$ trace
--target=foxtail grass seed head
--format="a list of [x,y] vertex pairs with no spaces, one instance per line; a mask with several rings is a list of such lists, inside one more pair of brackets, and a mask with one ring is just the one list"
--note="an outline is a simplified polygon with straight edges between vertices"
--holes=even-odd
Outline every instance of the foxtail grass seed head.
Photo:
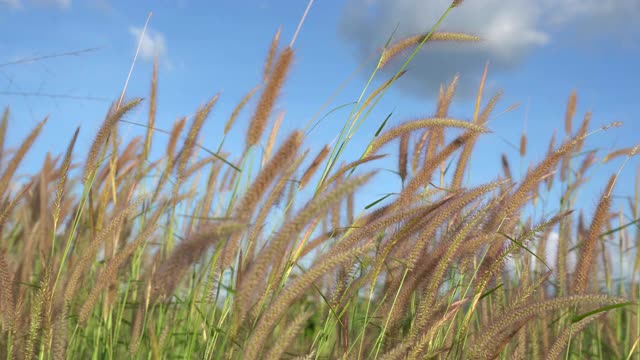
[[268,80],[272,71],[273,65],[273,61],[277,52],[278,44],[281,32],[281,27],[279,27],[274,36],[269,49],[267,58],[265,64],[263,76],[263,81],[265,84]]
[[[46,118],[38,124],[26,137],[15,152],[12,158],[3,171],[2,175],[0,178],[0,197],[4,196],[6,191],[15,172],[18,168],[28,151],[32,146],[49,118]],[[6,113],[8,117],[8,112],[6,112]]]
[[0,121],[0,168],[3,164],[3,160],[5,151],[4,145],[6,137],[6,134],[8,123],[10,111],[8,107],[7,106],[3,112],[2,117]]
[[329,154],[331,147],[327,144],[320,152],[312,162],[304,173],[300,181],[300,188],[304,188],[308,182]]
[[179,120],[175,122],[171,131],[168,144],[166,150],[166,155],[170,163],[173,163],[175,159],[175,149],[181,133],[187,121],[186,117],[184,117]]
[[610,194],[616,179],[615,175],[612,175],[604,190],[596,209],[591,225],[580,249],[580,254],[573,281],[572,288],[574,294],[581,294],[585,293],[591,275],[595,268],[598,245],[597,243],[606,225],[609,221],[608,217],[612,201]]
[[409,137],[409,133],[406,133],[401,136],[399,146],[399,159],[398,165],[400,178],[404,182],[407,176],[408,155]]
[[198,109],[183,145],[183,146],[180,152],[181,156],[178,160],[177,167],[177,173],[179,181],[183,181],[185,171],[190,160],[193,154],[197,138],[208,116],[220,95],[216,95],[209,100],[206,104]]
[[265,194],[268,188],[273,182],[278,174],[289,165],[291,160],[294,159],[302,143],[303,135],[298,131],[293,131],[270,160],[265,165],[248,189],[242,199],[238,202],[237,209],[237,214],[243,218],[250,215],[260,200]]
[[519,151],[521,157],[525,157],[526,156],[527,148],[527,137],[525,133],[521,134]]
[[223,135],[227,135],[235,123],[236,119],[249,101],[253,98],[254,94],[258,91],[260,87],[256,86],[249,91],[241,100],[234,109],[230,117],[226,123],[224,128]]
[[263,159],[263,165],[268,160],[269,160],[281,125],[283,120],[286,113],[285,111],[282,111],[277,114],[274,122],[271,129],[264,152]]
[[640,147],[640,145],[636,145],[635,147],[630,147],[613,151],[606,155],[602,161],[605,163],[609,162],[619,157],[624,156],[632,157],[638,154],[638,150]]
[[567,108],[565,116],[565,132],[569,137],[572,132],[572,122],[576,109],[577,99],[577,95],[575,91],[573,91],[570,96],[568,101]]
[[[379,68],[383,67],[387,64],[394,58],[408,49],[420,45],[429,34],[419,34],[403,39],[384,49],[379,64]],[[435,32],[425,41],[443,41],[466,42],[477,42],[481,40],[481,38],[471,34],[451,32]]]
[[503,153],[501,156],[501,162],[504,174],[507,179],[512,179],[512,176],[508,160],[505,154]]
[[612,128],[617,128],[622,126],[624,124],[620,121],[615,121],[613,122],[601,127],[602,130],[608,130]]
[[[154,62],[151,85],[148,118],[147,128],[143,150],[142,158],[147,160],[151,148],[153,131],[155,130],[155,125],[157,108],[158,66],[158,56],[154,60]],[[141,161],[141,166],[143,163]]]
[[372,142],[369,147],[367,154],[375,153],[380,148],[387,143],[398,137],[412,132],[416,130],[427,128],[439,128],[451,127],[469,130],[473,132],[483,133],[488,131],[487,129],[467,121],[448,118],[427,118],[411,121],[409,121],[388,130],[376,138]]
[[13,289],[12,279],[13,277],[4,253],[0,251],[0,303],[0,320],[1,318],[5,329],[12,329],[15,317],[14,316],[15,309]]
[[117,125],[118,121],[123,118],[126,114],[142,102],[142,98],[137,98],[122,104],[119,108],[114,102],[103,123],[99,129],[90,148],[85,165],[83,180],[86,183],[98,168],[100,159],[99,160],[100,154],[110,135],[113,130]]
[[275,64],[274,69],[266,84],[255,111],[255,113],[249,125],[246,136],[246,149],[258,143],[266,127],[270,115],[283,85],[293,59],[293,49],[288,47],[282,51]]
[[71,163],[72,152],[79,133],[80,127],[77,127],[75,131],[71,141],[68,147],[64,158],[59,181],[58,180],[58,184],[54,206],[54,214],[53,212],[54,226],[58,222],[65,190],[66,182],[68,175],[69,170]]

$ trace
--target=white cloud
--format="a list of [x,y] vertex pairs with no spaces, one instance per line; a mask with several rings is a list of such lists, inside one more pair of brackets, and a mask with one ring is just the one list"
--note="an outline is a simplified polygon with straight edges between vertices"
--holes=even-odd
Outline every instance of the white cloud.
[[[545,261],[549,267],[550,267],[555,271],[557,271],[557,259],[559,251],[559,234],[556,232],[551,232],[548,237],[545,252]],[[577,262],[577,251],[570,251],[567,257],[567,265],[570,272],[574,269]],[[569,247],[570,248],[575,244],[570,244]]]
[[33,4],[41,6],[54,7],[65,9],[71,8],[72,0],[30,0]]
[[[168,61],[168,51],[166,39],[162,33],[152,31],[148,27],[144,34],[140,48],[139,57],[143,60],[153,62],[156,56],[157,56],[159,60]],[[135,47],[137,47],[142,35],[143,28],[137,27],[131,27],[129,30],[130,34],[135,38]]]
[[535,29],[530,18],[516,9],[510,9],[510,10],[499,13],[487,23],[484,29],[477,31],[486,41],[488,47],[488,51],[501,60],[506,60],[511,59],[533,47],[546,45],[549,40],[549,35]]
[[[541,6],[548,15],[548,19],[549,23],[560,24],[565,24],[574,21],[591,20],[610,21],[627,17],[632,18],[640,12],[640,3],[636,0],[541,0]],[[593,28],[598,26],[590,26]],[[597,23],[593,24],[590,25],[597,25]]]
[[87,3],[90,7],[98,11],[106,13],[113,11],[113,5],[110,0],[91,0],[87,2]]
[[72,4],[72,0],[25,0],[27,1],[19,0],[0,0],[0,7],[8,7],[12,9],[22,9],[26,6],[50,7],[64,9],[69,9]]
[[[617,37],[627,32],[640,30],[640,23],[636,20],[640,13],[640,0],[475,0],[465,2],[459,7],[452,10],[442,24],[439,30],[467,32],[481,36],[484,40],[481,44],[429,44],[410,64],[411,75],[400,80],[399,85],[406,89],[419,92],[421,96],[426,92],[435,93],[439,84],[448,82],[459,71],[462,76],[458,85],[462,96],[475,93],[481,71],[486,61],[490,61],[492,73],[506,71],[518,66],[532,52],[551,43],[556,33],[565,29],[575,30],[579,33],[592,31],[604,36]],[[395,39],[429,31],[451,2],[446,0],[347,0],[339,30],[347,41],[352,44],[362,59],[367,58],[378,49],[382,48],[396,27]],[[395,72],[404,59],[399,59],[395,65],[391,63],[388,73]]]
[[7,7],[11,9],[21,9],[22,7],[20,0],[0,0],[0,7]]

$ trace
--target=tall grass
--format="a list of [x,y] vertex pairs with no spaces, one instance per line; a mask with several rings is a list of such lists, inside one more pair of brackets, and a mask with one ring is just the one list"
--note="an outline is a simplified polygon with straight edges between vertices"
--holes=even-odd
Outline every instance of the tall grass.
[[[639,358],[638,278],[633,276],[624,284],[612,281],[613,259],[638,245],[638,232],[629,230],[638,220],[638,181],[628,208],[615,209],[612,196],[619,173],[610,176],[592,216],[574,207],[579,190],[596,163],[636,155],[637,147],[599,155],[582,149],[592,136],[611,126],[589,130],[589,114],[574,134],[572,124],[578,94],[570,95],[565,121],[566,138],[558,147],[552,138],[547,155],[520,179],[514,178],[506,156],[502,155],[503,172],[488,184],[463,184],[478,139],[491,130],[487,127],[502,93],[483,100],[486,71],[480,84],[472,121],[449,117],[458,78],[441,90],[434,115],[408,120],[386,130],[386,119],[360,157],[339,166],[347,142],[397,78],[404,75],[404,67],[380,88],[368,93],[368,82],[336,142],[308,156],[307,137],[298,129],[276,140],[282,118],[272,113],[296,50],[290,46],[278,52],[279,30],[269,49],[261,85],[250,90],[230,116],[222,134],[206,134],[207,141],[220,141],[215,152],[200,145],[202,126],[218,100],[217,94],[200,107],[191,124],[180,118],[169,132],[156,128],[157,65],[152,75],[146,134],[125,144],[108,141],[129,111],[144,105],[138,98],[110,107],[84,160],[73,160],[78,130],[69,136],[63,159],[46,155],[42,168],[17,189],[11,188],[23,157],[46,126],[43,120],[14,151],[4,149],[6,132],[13,120],[7,108],[0,123],[0,326],[0,357],[10,359],[236,358],[479,359]],[[363,208],[356,205],[361,190],[377,178],[383,151],[391,154],[395,148],[401,188]],[[379,67],[413,47],[415,53],[430,40],[477,41],[473,34],[439,33],[435,30],[389,44],[380,55]],[[224,152],[224,138],[241,117],[243,109],[260,90],[257,105],[247,122],[244,151],[234,156]],[[556,211],[535,218],[530,211],[541,196],[549,196],[554,180],[564,189]],[[556,268],[550,269],[546,249],[550,232],[559,234]],[[164,157],[153,159],[149,149],[157,136],[169,135]],[[256,150],[270,127],[270,133],[262,160]],[[532,152],[523,133],[519,152]],[[575,268],[567,262],[570,251],[579,254]],[[464,4],[455,0],[446,12]],[[301,191],[314,182],[314,191]]]

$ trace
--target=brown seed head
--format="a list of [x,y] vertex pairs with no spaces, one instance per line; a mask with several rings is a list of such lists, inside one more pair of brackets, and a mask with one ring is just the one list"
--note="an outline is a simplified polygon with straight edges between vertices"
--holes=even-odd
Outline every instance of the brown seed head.
[[273,72],[269,78],[261,96],[254,115],[249,126],[246,138],[246,149],[258,143],[266,127],[268,119],[274,106],[275,102],[284,83],[284,81],[290,67],[293,57],[293,50],[287,47],[280,55],[275,63]]

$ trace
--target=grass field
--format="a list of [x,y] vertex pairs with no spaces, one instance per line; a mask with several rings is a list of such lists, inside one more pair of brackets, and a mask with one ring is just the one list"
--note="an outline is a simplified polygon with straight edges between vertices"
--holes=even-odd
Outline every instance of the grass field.
[[[398,77],[412,75],[403,68],[376,90],[367,82],[335,142],[320,149],[310,149],[304,128],[281,134],[274,108],[296,53],[292,46],[283,46],[276,35],[267,55],[262,84],[247,94],[229,117],[222,134],[202,134],[201,129],[218,100],[217,94],[201,106],[191,121],[184,117],[173,124],[164,156],[151,159],[150,148],[161,130],[156,128],[157,65],[151,77],[148,99],[132,98],[113,102],[87,154],[73,151],[80,130],[67,136],[59,155],[44,155],[41,170],[18,182],[20,162],[47,126],[45,119],[15,148],[5,147],[7,129],[15,124],[7,107],[0,124],[0,358],[15,359],[138,359],[343,359],[640,359],[638,340],[640,335],[638,261],[623,282],[614,277],[617,259],[638,246],[639,178],[634,189],[615,189],[619,173],[605,174],[595,210],[577,207],[579,192],[602,162],[620,161],[622,168],[638,149],[628,148],[606,153],[586,149],[585,143],[621,123],[591,129],[590,114],[576,114],[577,93],[568,94],[567,109],[557,109],[560,118],[564,114],[564,133],[551,139],[546,156],[517,179],[503,154],[503,169],[490,184],[465,184],[466,174],[476,141],[486,133],[502,93],[484,94],[486,72],[478,88],[475,112],[464,119],[449,117],[458,78],[443,86],[432,116],[391,125],[376,119],[379,130],[359,155],[349,158],[343,148]],[[437,23],[432,32],[390,42],[380,55],[378,69],[394,57],[409,60],[430,41],[479,41],[471,34],[437,32]],[[402,185],[364,207],[357,205],[359,192],[378,177],[382,162],[392,160]],[[148,114],[145,134],[123,144],[117,130],[130,111],[143,107]],[[563,189],[552,214],[532,211],[553,189]],[[246,120],[244,139],[226,138],[231,128]],[[243,153],[227,154],[224,142],[243,141]],[[631,196],[629,201],[616,208],[612,192]],[[204,136],[221,144],[216,150],[199,145]],[[554,258],[547,257],[551,234],[558,239]],[[519,141],[522,157],[528,152],[525,133]],[[465,4],[455,0],[448,11]]]

